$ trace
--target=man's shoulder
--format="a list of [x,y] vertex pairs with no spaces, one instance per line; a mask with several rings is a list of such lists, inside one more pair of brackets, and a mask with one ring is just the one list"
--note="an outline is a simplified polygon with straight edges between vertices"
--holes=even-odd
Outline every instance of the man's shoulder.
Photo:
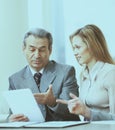
[[63,70],[74,69],[74,66],[66,64],[61,63],[54,61],[50,61],[52,67],[59,70]]
[[56,62],[57,61],[55,61],[53,60],[49,62],[56,66],[63,67],[73,67],[73,66],[68,64]]
[[12,74],[10,77],[16,77],[20,75],[23,75],[25,71],[27,68],[27,66],[25,66],[25,67],[18,71]]

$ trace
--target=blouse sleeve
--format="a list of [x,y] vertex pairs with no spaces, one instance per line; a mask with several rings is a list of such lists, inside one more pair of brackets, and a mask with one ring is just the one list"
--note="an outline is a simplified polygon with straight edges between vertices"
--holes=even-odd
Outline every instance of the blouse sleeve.
[[115,114],[108,113],[100,111],[91,110],[91,117],[90,121],[94,121],[107,120],[115,120]]
[[115,69],[114,69],[110,71],[105,75],[104,85],[107,90],[109,98],[109,99],[110,113],[115,114]]

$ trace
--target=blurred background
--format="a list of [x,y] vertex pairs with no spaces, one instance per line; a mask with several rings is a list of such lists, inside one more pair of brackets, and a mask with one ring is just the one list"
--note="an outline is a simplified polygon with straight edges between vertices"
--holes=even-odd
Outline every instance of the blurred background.
[[0,0],[0,114],[8,114],[8,107],[6,101],[2,97],[2,92],[8,89],[8,77],[15,72],[23,68],[27,63],[22,52],[22,44],[24,33],[30,28],[34,27],[38,27],[43,28],[51,32],[53,36],[53,51],[51,57],[53,59],[64,64],[73,65],[76,69],[76,76],[79,84],[79,79],[80,67],[77,63],[74,57],[69,39],[69,35],[73,32],[78,28],[83,26],[87,24],[96,24],[103,32],[107,41],[108,45],[111,55],[115,58],[115,16],[114,14],[115,10],[115,0]]

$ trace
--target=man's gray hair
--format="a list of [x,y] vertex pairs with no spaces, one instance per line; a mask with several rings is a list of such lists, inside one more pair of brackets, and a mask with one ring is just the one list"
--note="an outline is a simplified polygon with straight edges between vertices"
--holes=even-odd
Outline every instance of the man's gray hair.
[[25,35],[23,41],[25,47],[26,45],[26,38],[30,36],[31,35],[35,36],[33,37],[43,38],[47,38],[49,42],[49,49],[51,49],[52,48],[53,40],[51,33],[41,28],[34,28],[32,29],[31,29],[25,33]]

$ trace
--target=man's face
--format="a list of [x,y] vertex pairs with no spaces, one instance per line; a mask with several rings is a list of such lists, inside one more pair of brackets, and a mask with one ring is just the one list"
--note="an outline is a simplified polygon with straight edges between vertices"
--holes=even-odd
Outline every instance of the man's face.
[[51,48],[49,51],[49,46],[48,39],[46,38],[41,38],[35,37],[32,35],[31,35],[25,39],[26,46],[23,47],[23,50],[25,54],[27,60],[30,66],[36,71],[38,71],[46,66],[49,60],[49,57],[51,53]]

